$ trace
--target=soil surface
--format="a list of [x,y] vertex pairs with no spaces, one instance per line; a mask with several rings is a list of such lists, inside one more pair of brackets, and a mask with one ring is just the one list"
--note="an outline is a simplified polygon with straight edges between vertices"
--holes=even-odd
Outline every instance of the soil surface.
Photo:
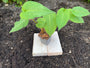
[[[90,16],[84,17],[85,23],[83,24],[76,24],[74,23],[69,21],[67,25],[62,29],[58,32],[60,39],[61,45],[62,43],[63,53],[64,51],[63,55],[59,56],[45,57],[33,57],[32,54],[33,38],[33,34],[36,33],[40,32],[40,30],[36,28],[34,23],[31,21],[30,21],[28,26],[17,32],[9,34],[9,32],[13,26],[15,21],[17,21],[21,18],[19,18],[20,10],[22,8],[15,7],[15,5],[11,5],[5,6],[5,4],[1,3],[0,4],[0,68],[90,68]],[[83,0],[77,1],[79,0],[70,0],[72,1],[66,0],[40,0],[39,2],[46,6],[47,7],[55,11],[62,7],[71,8],[75,6],[81,6],[87,8],[90,12],[90,4],[88,4],[84,2],[81,1]]]

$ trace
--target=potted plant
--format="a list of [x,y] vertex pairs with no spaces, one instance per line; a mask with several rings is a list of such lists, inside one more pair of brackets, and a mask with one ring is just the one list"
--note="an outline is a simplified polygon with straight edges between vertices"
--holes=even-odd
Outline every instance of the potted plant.
[[[37,2],[32,1],[28,1],[22,6],[22,10],[21,8],[22,12],[20,14],[20,21],[15,22],[14,26],[11,30],[10,33],[17,31],[27,26],[29,21],[29,20],[33,20],[36,24],[35,24],[37,28],[40,28],[41,30],[41,31],[38,36],[42,38],[43,39],[50,39],[48,38],[52,36],[51,35],[55,32],[56,28],[58,28],[58,31],[64,27],[67,23],[69,20],[75,23],[84,23],[84,21],[82,17],[89,15],[90,15],[90,12],[86,9],[82,7],[79,6],[75,7],[71,8],[73,9],[69,8],[70,9],[60,8],[57,12],[57,13],[47,8],[41,4]],[[38,17],[37,21],[34,20],[35,17]]]

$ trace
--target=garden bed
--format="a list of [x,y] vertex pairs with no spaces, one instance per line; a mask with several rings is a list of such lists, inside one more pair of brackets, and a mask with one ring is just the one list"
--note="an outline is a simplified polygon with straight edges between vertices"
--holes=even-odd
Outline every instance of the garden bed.
[[[31,21],[30,21],[28,26],[25,28],[17,32],[9,34],[10,29],[13,27],[14,22],[19,20],[20,18],[19,19],[20,8],[16,7],[13,5],[4,6],[4,5],[2,2],[0,5],[0,68],[89,68],[90,63],[89,65],[90,59],[89,61],[90,49],[90,16],[84,18],[85,22],[84,24],[75,24],[71,22],[68,22],[68,24],[62,30],[58,32],[61,41],[62,47],[64,52],[62,56],[44,57],[33,57],[32,55],[33,37],[34,33],[38,33],[40,30],[36,28],[33,22]],[[79,6],[84,7],[90,10],[90,4],[85,3],[80,1],[81,2],[77,1],[57,0],[53,0],[53,2],[51,2],[52,0],[43,0],[38,1],[40,2],[49,8],[55,11],[60,8],[63,7],[71,8],[75,6]],[[32,26],[34,27],[31,27]]]

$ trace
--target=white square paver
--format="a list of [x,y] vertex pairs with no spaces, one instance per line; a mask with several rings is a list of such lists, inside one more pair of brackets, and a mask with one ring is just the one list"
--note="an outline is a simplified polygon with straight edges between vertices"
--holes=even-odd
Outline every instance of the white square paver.
[[32,55],[35,56],[49,56],[62,55],[63,52],[62,49],[59,38],[57,31],[54,32],[54,33],[48,40],[42,39],[38,36],[38,33],[35,33],[34,36],[33,48],[33,52]]

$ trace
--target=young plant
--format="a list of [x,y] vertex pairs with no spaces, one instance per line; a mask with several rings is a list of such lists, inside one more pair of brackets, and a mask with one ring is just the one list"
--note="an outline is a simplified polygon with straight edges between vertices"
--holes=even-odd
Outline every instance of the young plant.
[[15,22],[14,26],[10,32],[11,33],[19,30],[27,26],[30,19],[34,20],[35,17],[39,17],[36,22],[37,22],[36,25],[36,27],[41,29],[41,32],[39,34],[40,37],[44,39],[48,39],[55,31],[58,26],[58,30],[60,30],[66,25],[69,20],[75,23],[84,23],[84,21],[82,17],[89,15],[90,15],[90,12],[86,9],[82,7],[78,6],[71,9],[71,8],[68,9],[62,8],[57,11],[57,13],[47,8],[41,4],[33,1],[29,1],[27,2],[23,5],[21,10],[23,11],[20,13],[20,21]]

